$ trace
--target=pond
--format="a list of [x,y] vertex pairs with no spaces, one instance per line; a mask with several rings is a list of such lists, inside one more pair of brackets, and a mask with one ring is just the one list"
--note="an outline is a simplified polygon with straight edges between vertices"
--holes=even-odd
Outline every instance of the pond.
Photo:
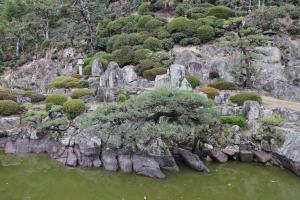
[[166,172],[168,178],[164,180],[155,180],[148,178],[130,174],[112,173],[99,169],[90,169],[70,168],[58,165],[55,161],[51,160],[45,155],[29,155],[23,156],[5,155],[0,152],[0,200],[146,200],[196,200],[200,199],[207,200],[299,200],[300,196],[300,178],[288,171],[274,167],[267,167],[256,164],[246,164],[235,162],[231,162],[224,164],[207,164],[213,173],[207,174],[198,173],[182,166],[179,173]]

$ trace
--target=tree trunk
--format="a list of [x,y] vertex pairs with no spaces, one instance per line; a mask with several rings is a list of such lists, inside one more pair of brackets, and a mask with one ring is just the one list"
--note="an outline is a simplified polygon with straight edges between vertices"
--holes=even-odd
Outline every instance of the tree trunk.
[[80,13],[86,25],[87,33],[88,38],[89,38],[87,42],[88,42],[89,50],[91,52],[94,50],[95,46],[96,37],[95,34],[95,30],[91,19],[91,15],[89,5],[90,4],[89,0],[77,0],[76,3],[77,6],[76,6]]
[[16,57],[18,58],[20,54],[20,39],[18,36],[16,43]]
[[45,40],[49,40],[49,21],[50,20],[46,19],[45,26]]

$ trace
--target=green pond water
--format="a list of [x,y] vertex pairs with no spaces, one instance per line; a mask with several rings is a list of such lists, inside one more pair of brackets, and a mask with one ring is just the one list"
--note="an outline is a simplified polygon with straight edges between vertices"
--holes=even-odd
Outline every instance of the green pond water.
[[45,155],[35,155],[19,156],[5,155],[0,152],[0,200],[145,200],[210,200],[300,200],[300,178],[286,170],[273,167],[266,167],[255,164],[244,164],[236,162],[231,162],[223,165],[217,164],[207,164],[212,172],[210,175],[195,172],[187,168],[181,166],[181,172],[177,173],[166,172],[167,179],[161,181],[134,175],[128,175],[120,173],[112,173],[99,169],[76,169],[60,166],[56,162],[51,160]]

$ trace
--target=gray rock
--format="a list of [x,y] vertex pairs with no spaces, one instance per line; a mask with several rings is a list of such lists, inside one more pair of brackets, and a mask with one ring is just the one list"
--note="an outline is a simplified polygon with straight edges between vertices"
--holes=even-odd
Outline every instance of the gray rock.
[[295,110],[287,108],[286,108],[280,107],[282,108],[276,108],[271,111],[276,114],[280,114],[286,121],[293,122],[300,121],[300,111]]
[[269,153],[267,153],[263,151],[256,151],[254,152],[255,158],[256,158],[258,162],[264,163],[268,163],[267,162],[272,160],[272,155]]
[[132,173],[133,169],[133,164],[132,159],[130,154],[119,154],[118,156],[118,160],[119,166],[121,171],[125,173]]
[[133,169],[136,174],[145,176],[153,178],[157,178],[161,179],[165,178],[165,176],[160,169],[159,165],[153,158],[140,155],[133,155]]
[[178,151],[178,153],[186,164],[190,166],[191,168],[201,172],[209,173],[210,171],[204,164],[196,154],[194,154],[187,150],[179,148]]
[[16,153],[20,153],[21,154],[26,153],[30,153],[30,143],[29,139],[17,139],[16,142]]
[[67,154],[66,165],[73,167],[76,167],[77,165],[77,158],[75,154],[76,153],[74,153],[72,148],[70,148],[67,150],[68,152]]
[[259,103],[255,101],[245,101],[243,107],[242,112],[243,114],[246,118],[248,120],[251,122],[254,120],[259,118],[261,113],[261,109]]
[[101,159],[103,163],[104,168],[109,171],[116,171],[118,170],[118,166],[117,153],[113,150],[103,150]]
[[213,160],[219,163],[224,163],[228,161],[228,156],[220,150],[219,150],[213,149],[215,150],[212,150],[210,155]]
[[0,119],[0,137],[1,135],[6,136],[8,136],[11,131],[12,133],[12,130],[16,130],[15,129],[20,127],[20,117],[18,116],[11,116],[5,117],[1,116]]
[[153,157],[158,164],[159,164],[160,168],[165,170],[174,171],[178,172],[179,170],[179,168],[173,156],[153,156]]
[[16,153],[16,145],[10,140],[8,140],[5,145],[4,152],[7,154],[12,154]]
[[239,154],[239,159],[240,157],[241,162],[253,162],[253,157],[254,155],[252,151],[245,150],[241,150]]
[[238,155],[239,151],[239,146],[235,145],[233,146],[228,146],[224,149],[222,149],[222,152],[229,156],[233,157],[234,156]]
[[0,149],[4,149],[7,141],[7,138],[0,138]]
[[95,59],[92,64],[91,75],[94,76],[100,76],[104,70],[103,69],[102,65],[99,59]]
[[272,96],[283,99],[291,101],[300,101],[300,87],[294,85],[282,80],[271,80],[263,86],[263,89],[268,92],[270,92]]

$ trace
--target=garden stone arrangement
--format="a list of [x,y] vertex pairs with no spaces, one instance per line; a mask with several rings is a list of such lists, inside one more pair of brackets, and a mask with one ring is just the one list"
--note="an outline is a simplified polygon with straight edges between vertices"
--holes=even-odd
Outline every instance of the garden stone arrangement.
[[[0,35],[9,44],[5,46],[0,38],[0,149],[7,154],[48,154],[50,158],[67,167],[102,168],[108,171],[130,173],[160,179],[166,178],[165,171],[180,172],[181,163],[200,173],[215,173],[206,166],[208,162],[224,163],[234,161],[250,163],[254,162],[269,166],[276,166],[288,169],[300,177],[300,54],[299,3],[268,5],[261,10],[261,5],[250,13],[248,9],[249,5],[238,7],[231,2],[209,1],[203,4],[196,1],[109,1],[104,4],[82,0],[70,5],[59,5],[59,10],[44,24],[29,23],[27,17],[39,15],[29,2],[21,1],[21,7],[0,2],[0,8],[5,8],[5,16],[1,14]],[[43,33],[12,34],[7,25],[13,26],[15,22],[25,22],[21,32],[43,28]],[[83,23],[81,27],[74,25],[74,21]],[[13,7],[21,10],[11,13]]]

